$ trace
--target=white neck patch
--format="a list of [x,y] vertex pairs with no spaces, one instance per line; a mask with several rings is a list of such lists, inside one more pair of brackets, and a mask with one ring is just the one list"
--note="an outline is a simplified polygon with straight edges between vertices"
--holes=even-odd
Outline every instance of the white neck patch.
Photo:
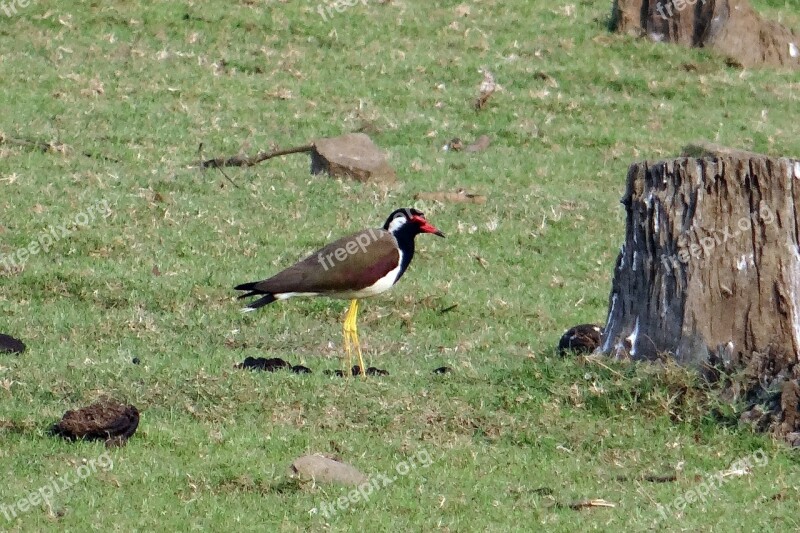
[[409,219],[404,216],[400,215],[395,217],[389,224],[388,229],[389,232],[394,233],[407,223],[409,222]]

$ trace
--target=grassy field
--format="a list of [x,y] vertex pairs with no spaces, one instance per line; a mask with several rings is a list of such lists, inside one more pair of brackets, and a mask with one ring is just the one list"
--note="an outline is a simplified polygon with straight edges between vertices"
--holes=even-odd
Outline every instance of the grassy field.
[[[29,349],[22,356],[0,355],[0,531],[351,531],[650,531],[789,531],[798,529],[799,455],[736,424],[736,407],[689,388],[698,378],[678,368],[558,358],[553,347],[565,329],[580,322],[604,322],[615,258],[623,238],[624,214],[619,202],[630,162],[676,156],[683,145],[697,137],[776,155],[800,156],[800,74],[732,69],[719,57],[608,33],[610,0],[570,3],[521,0],[356,2],[339,13],[320,1],[166,2],[5,2],[0,8],[0,254],[7,258],[48,232],[53,243],[0,272],[0,331],[25,339]],[[369,363],[389,370],[389,377],[347,381],[322,374],[340,367],[341,323],[347,302],[322,300],[280,302],[244,317],[231,287],[272,274],[340,235],[381,224],[392,209],[413,205],[415,193],[460,188],[488,196],[487,204],[416,203],[448,239],[420,236],[412,268],[392,291],[363,302],[359,330]],[[309,175],[306,155],[288,156],[226,174],[193,168],[198,159],[293,145],[364,128],[387,153],[400,178],[396,184],[365,184]],[[47,436],[48,427],[64,413],[107,395],[131,402],[142,411],[139,430],[126,447],[106,451],[101,443],[65,443]],[[333,453],[370,475],[385,475],[394,482],[323,516],[350,489],[292,483],[284,474],[294,458],[308,452]],[[312,367],[311,375],[249,372],[232,368],[247,356],[280,357]],[[755,1],[765,15],[800,30],[797,0]],[[475,154],[442,152],[441,145],[456,135],[470,142],[483,133],[494,140],[487,151]],[[503,87],[480,113],[472,109],[485,66]],[[55,482],[54,496],[25,509],[17,503]],[[602,497],[617,507],[573,510],[570,501]],[[8,142],[8,137],[52,143],[49,151]],[[643,476],[672,474],[676,481],[656,484]],[[444,364],[455,372],[439,377],[430,371]]]

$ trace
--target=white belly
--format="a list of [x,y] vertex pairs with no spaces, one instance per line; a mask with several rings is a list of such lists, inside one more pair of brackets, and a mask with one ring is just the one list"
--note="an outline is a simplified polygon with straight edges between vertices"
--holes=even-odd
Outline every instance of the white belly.
[[357,291],[341,292],[334,294],[322,294],[333,298],[346,299],[359,299],[374,296],[383,292],[384,292],[393,286],[401,267],[400,263],[397,264],[399,265],[389,272],[383,277],[370,286]]

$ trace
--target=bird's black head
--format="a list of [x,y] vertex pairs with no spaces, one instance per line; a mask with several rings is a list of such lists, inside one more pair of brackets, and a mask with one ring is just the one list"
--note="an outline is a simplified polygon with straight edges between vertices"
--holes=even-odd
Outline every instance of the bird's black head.
[[386,230],[396,235],[398,232],[409,233],[414,236],[420,233],[430,233],[444,238],[444,233],[429,223],[422,212],[414,208],[401,208],[392,212],[387,219],[383,227]]

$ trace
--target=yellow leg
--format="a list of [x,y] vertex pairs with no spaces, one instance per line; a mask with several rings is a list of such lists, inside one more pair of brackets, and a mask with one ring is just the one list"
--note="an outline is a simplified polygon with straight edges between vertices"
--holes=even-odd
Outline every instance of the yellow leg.
[[351,343],[350,324],[353,307],[353,303],[351,301],[351,305],[346,314],[343,326],[343,330],[344,346],[346,355],[342,361],[344,367],[343,370],[345,376],[352,376],[352,352]]
[[366,368],[364,364],[362,353],[357,333],[357,325],[358,303],[358,299],[352,299],[345,319],[343,328],[345,348],[348,358],[348,375],[350,375],[352,370],[352,350],[351,345],[355,347],[358,356],[362,377],[366,379]]
[[357,333],[357,327],[356,318],[358,309],[358,305],[357,300],[353,300],[356,304],[356,309],[353,315],[352,330],[352,341],[357,353],[363,379],[366,379],[366,372],[367,368],[364,362]]

